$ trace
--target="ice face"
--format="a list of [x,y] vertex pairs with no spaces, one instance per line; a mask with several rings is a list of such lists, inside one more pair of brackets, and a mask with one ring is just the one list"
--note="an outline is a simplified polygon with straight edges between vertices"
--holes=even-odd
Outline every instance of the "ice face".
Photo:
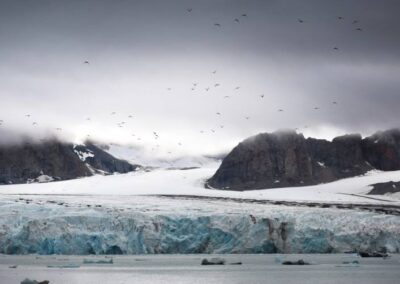
[[60,199],[54,202],[36,197],[17,202],[10,198],[0,200],[0,253],[11,254],[26,254],[30,253],[49,254],[144,254],[167,253],[321,253],[342,252],[352,250],[385,250],[392,252],[400,252],[400,218],[396,216],[350,210],[329,209],[250,204],[246,205],[233,202],[194,200],[185,202],[173,199],[167,200],[156,197],[143,197],[134,205],[124,196],[124,205],[105,203],[98,205],[83,204]]

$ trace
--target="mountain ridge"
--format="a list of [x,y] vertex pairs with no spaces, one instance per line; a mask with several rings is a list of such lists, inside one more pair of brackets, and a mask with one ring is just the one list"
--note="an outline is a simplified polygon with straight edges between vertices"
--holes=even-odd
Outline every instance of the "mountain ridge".
[[100,174],[124,173],[135,170],[141,166],[133,165],[123,160],[118,159],[105,152],[90,142],[79,145],[60,141],[56,139],[50,139],[37,143],[28,142],[9,145],[0,145],[0,184],[9,184],[33,182],[43,182],[72,179]]
[[289,130],[282,130],[271,133],[262,133],[246,139],[240,143],[228,154],[215,174],[206,182],[206,186],[218,189],[240,190],[301,186],[312,185],[334,181],[340,179],[364,174],[373,169],[388,171],[400,169],[400,129],[391,129],[376,133],[363,139],[360,134],[349,134],[337,137],[330,141],[312,138],[305,138],[302,134]]

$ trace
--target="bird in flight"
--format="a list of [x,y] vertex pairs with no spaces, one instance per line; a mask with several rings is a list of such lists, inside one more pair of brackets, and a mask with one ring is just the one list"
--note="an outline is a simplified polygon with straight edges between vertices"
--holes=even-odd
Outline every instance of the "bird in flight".
[[32,115],[29,114],[25,115],[25,116],[29,118],[29,117]]
[[214,26],[221,27],[221,24],[217,23],[214,23]]
[[187,11],[188,12],[192,12],[192,8],[188,8]]
[[340,20],[341,20],[345,19],[341,16],[336,17]]
[[337,47],[332,48],[337,51],[338,50],[340,49]]
[[319,110],[319,107],[314,107],[314,110]]
[[259,96],[262,98],[264,98],[264,94],[263,94]]
[[353,20],[352,24],[357,24],[358,22],[358,20]]
[[236,86],[238,87],[235,87],[235,91],[236,90],[240,89],[240,86]]
[[37,122],[33,122],[32,125],[35,126],[37,125]]
[[278,112],[283,112],[285,110],[282,109],[278,109]]
[[241,16],[243,17],[247,17],[247,14],[242,14]]
[[299,24],[300,23],[304,23],[304,20],[300,19],[298,19]]
[[216,115],[221,115],[221,113],[219,112],[217,112]]
[[204,89],[207,91],[209,91],[209,87],[208,87]]
[[362,31],[362,28],[356,28],[357,31]]
[[215,70],[211,73],[216,74],[217,70]]
[[337,102],[335,101],[333,101],[332,104],[337,104]]
[[84,64],[88,64],[89,65],[90,64],[89,61],[85,60],[84,63]]
[[217,83],[213,86],[216,87],[221,86],[219,85],[221,84]]
[[234,22],[239,23],[239,19],[235,18],[234,21]]

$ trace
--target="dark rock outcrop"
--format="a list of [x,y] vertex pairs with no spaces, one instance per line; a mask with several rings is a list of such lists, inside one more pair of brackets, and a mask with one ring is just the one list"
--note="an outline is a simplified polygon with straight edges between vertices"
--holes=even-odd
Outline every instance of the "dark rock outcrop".
[[302,259],[300,259],[296,261],[286,261],[282,262],[282,265],[309,265],[311,264],[307,262]]
[[381,170],[388,171],[396,170],[400,169],[400,129],[387,130],[389,131],[378,132],[371,136],[365,138],[362,142],[362,148],[363,154],[365,158],[373,167]]
[[45,280],[42,281],[32,280],[28,278],[25,279],[19,283],[24,284],[49,284],[50,282],[51,281]]
[[391,182],[378,183],[370,185],[374,188],[367,194],[372,195],[383,195],[387,193],[395,193],[400,192],[400,182],[396,182],[390,181]]
[[201,264],[202,265],[224,265],[226,261],[224,260],[226,259],[218,258],[211,258],[210,260],[205,258],[206,259],[202,259]]
[[21,183],[25,183],[30,180],[33,180],[42,175],[46,175],[59,180],[64,180],[93,175],[88,168],[77,156],[72,149],[72,145],[66,144],[56,141],[48,141],[39,144],[29,143],[19,144],[21,145],[4,146],[0,147],[0,184]]
[[115,173],[113,172],[121,173],[125,173],[133,171],[137,169],[139,165],[133,165],[124,160],[117,159],[108,153],[104,151],[90,142],[86,142],[85,145],[80,145],[74,146],[74,150],[81,153],[87,153],[87,157],[85,158],[85,162],[90,165],[94,169],[99,170],[106,173]]
[[376,257],[387,258],[389,255],[387,253],[383,252],[371,252],[361,251],[357,254],[361,255],[359,256],[363,258]]
[[[110,173],[118,172],[122,173],[135,170],[138,166],[132,165],[125,161],[119,160],[91,144],[87,145],[74,146],[73,144],[66,143],[55,140],[50,140],[40,143],[24,143],[16,145],[6,145],[0,146],[0,184],[12,184],[39,181],[42,176],[42,181],[57,180],[65,180],[94,175],[95,172]],[[75,149],[79,146],[79,150]],[[81,155],[86,153],[88,155]]]
[[358,134],[339,136],[331,141],[310,138],[305,139],[303,135],[292,131],[280,131],[256,135],[247,139],[234,148],[226,157],[213,177],[207,181],[207,186],[220,189],[241,190],[311,185],[329,182],[343,178],[361,175],[372,169],[387,170],[393,170],[400,169],[400,130],[391,130],[378,133],[364,139]]

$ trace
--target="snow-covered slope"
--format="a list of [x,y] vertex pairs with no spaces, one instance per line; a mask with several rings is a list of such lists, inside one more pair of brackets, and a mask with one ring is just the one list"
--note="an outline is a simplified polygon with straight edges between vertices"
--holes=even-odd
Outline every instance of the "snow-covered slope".
[[113,143],[114,144],[100,145],[96,145],[98,146],[111,155],[117,158],[125,160],[133,164],[139,164],[143,166],[149,167],[164,168],[182,168],[203,167],[211,163],[215,163],[219,158],[215,158],[203,156],[191,156],[189,155],[177,156],[170,154],[164,155],[156,154],[152,152],[147,152],[143,149],[139,149],[133,146],[125,145],[120,145]]
[[388,201],[397,201],[396,196],[379,196],[383,201],[372,199],[370,195],[364,195],[371,190],[370,184],[388,181],[400,181],[400,171],[386,172],[373,171],[364,176],[345,179],[330,183],[313,186],[258,190],[242,192],[204,189],[204,181],[212,175],[218,166],[217,162],[202,168],[185,170],[176,170],[158,169],[150,172],[140,171],[123,174],[116,174],[109,176],[96,176],[66,181],[55,182],[46,184],[32,184],[10,185],[0,187],[0,194],[56,194],[79,195],[85,194],[114,195],[152,195],[156,194],[167,195],[192,195],[222,197],[244,198],[278,200],[309,201],[338,202],[353,202],[376,203]]

